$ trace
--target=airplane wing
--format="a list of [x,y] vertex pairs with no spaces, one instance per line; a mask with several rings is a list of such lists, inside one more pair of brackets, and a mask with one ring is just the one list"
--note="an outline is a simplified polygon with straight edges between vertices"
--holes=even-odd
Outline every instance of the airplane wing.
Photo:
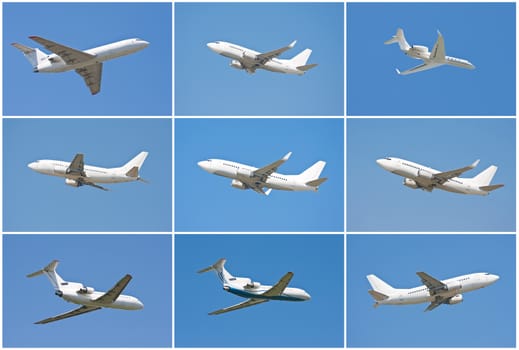
[[407,75],[435,68],[442,65],[444,63],[435,63],[431,62],[429,63],[425,63],[402,72],[396,68],[396,72],[400,75]]
[[433,310],[434,309],[444,303],[447,302],[448,298],[438,297],[440,296],[436,297],[435,301],[431,302],[431,303],[424,311],[424,312]]
[[438,38],[436,42],[430,55],[430,59],[433,60],[438,60],[442,61],[444,60],[446,55],[445,50],[444,41],[443,37],[439,31],[438,32]]
[[34,323],[37,324],[44,324],[52,322],[71,317],[81,315],[81,314],[90,312],[95,311],[99,309],[101,309],[101,307],[86,306],[82,306],[82,307],[76,309],[68,312],[36,322]]
[[30,36],[29,38],[44,46],[45,48],[59,56],[69,65],[77,64],[85,61],[90,60],[96,56],[79,50],[74,49],[58,43],[42,38],[38,36]]
[[90,181],[88,181],[83,178],[78,178],[77,181],[82,185],[86,185],[106,191],[109,191],[109,189],[101,186]]
[[423,284],[426,285],[429,290],[430,295],[434,295],[437,291],[446,289],[446,285],[442,282],[438,280],[424,272],[417,272],[416,274],[419,276]]
[[66,171],[67,174],[83,176],[86,176],[84,170],[84,155],[80,153],[79,153],[74,156],[74,157],[72,161]]
[[102,71],[102,63],[98,63],[90,65],[74,70],[84,79],[85,83],[90,90],[91,94],[93,95],[97,94],[100,90],[101,79]]
[[277,170],[282,164],[288,160],[292,153],[293,152],[288,152],[283,158],[272,163],[264,167],[258,169],[254,171],[254,175],[257,176],[262,177],[264,181],[264,179],[269,176],[273,173],[277,171]]
[[264,296],[270,297],[274,296],[278,296],[281,295],[291,280],[293,276],[293,272],[289,272],[283,276],[277,283],[268,290],[261,294]]
[[132,278],[132,276],[128,274],[116,283],[114,287],[113,287],[103,295],[94,301],[99,302],[105,304],[110,304],[114,302],[119,296],[130,281]]
[[214,311],[208,314],[211,315],[216,315],[236,310],[247,307],[270,301],[267,299],[248,299],[248,300],[238,304],[225,308]]
[[458,177],[465,172],[474,168],[479,164],[479,160],[476,160],[475,162],[468,166],[461,168],[449,171],[434,174],[434,177],[439,180],[439,183],[442,184],[451,178],[456,177]]
[[294,47],[297,41],[296,40],[292,42],[292,43],[285,47],[268,52],[260,54],[259,54],[257,58],[263,63],[273,58],[277,57],[284,52]]

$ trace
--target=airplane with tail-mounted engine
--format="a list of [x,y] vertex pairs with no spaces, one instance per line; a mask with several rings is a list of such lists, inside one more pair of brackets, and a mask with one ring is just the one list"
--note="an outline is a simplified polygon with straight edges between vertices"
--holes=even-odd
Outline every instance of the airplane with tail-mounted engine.
[[97,94],[100,90],[103,62],[109,60],[134,53],[147,47],[149,42],[136,38],[123,40],[83,51],[72,48],[38,36],[30,36],[29,38],[40,44],[53,53],[48,55],[37,48],[33,48],[17,43],[11,45],[21,51],[31,64],[35,73],[55,73],[73,70],[83,78],[92,95]]
[[405,38],[403,30],[399,28],[394,36],[384,43],[387,44],[398,43],[401,50],[408,56],[417,59],[423,60],[423,64],[401,72],[400,70],[396,69],[396,72],[400,75],[406,75],[438,67],[444,65],[448,65],[468,69],[474,69],[475,67],[472,63],[465,59],[448,56],[446,54],[444,40],[442,35],[438,30],[438,37],[431,53],[426,46],[418,45],[409,45]]
[[287,272],[274,286],[262,285],[258,282],[254,282],[249,278],[237,277],[232,276],[225,268],[226,259],[222,258],[212,265],[208,267],[198,271],[198,273],[204,273],[210,271],[214,271],[223,284],[223,289],[228,292],[249,299],[241,303],[225,308],[210,312],[209,315],[216,315],[248,307],[273,300],[288,301],[305,301],[310,300],[311,296],[304,290],[297,288],[287,287],[293,276],[293,272]]
[[138,310],[144,307],[142,302],[135,297],[121,294],[132,278],[128,273],[112,287],[109,291],[105,292],[96,291],[91,287],[87,287],[80,283],[64,281],[56,271],[59,262],[55,260],[42,269],[27,275],[28,278],[34,277],[45,274],[55,289],[55,295],[62,298],[66,301],[83,306],[65,313],[36,322],[34,324],[44,324],[98,310],[102,308],[108,308],[128,310]]
[[232,43],[221,41],[216,41],[206,44],[211,50],[221,55],[232,59],[230,65],[232,68],[243,70],[250,74],[255,73],[256,69],[262,69],[274,72],[299,75],[303,75],[309,70],[317,66],[317,64],[306,64],[312,52],[312,49],[306,49],[290,59],[282,59],[276,58],[283,53],[296,45],[296,40],[284,47],[269,52],[261,53]]
[[453,170],[442,172],[417,163],[402,159],[393,157],[386,157],[376,161],[383,169],[405,178],[403,184],[408,187],[414,189],[421,189],[430,192],[436,188],[450,192],[462,194],[469,194],[486,196],[492,191],[505,186],[502,184],[491,185],[490,183],[494,176],[498,168],[494,164],[472,178],[459,178],[461,174],[474,168],[479,164],[479,160],[477,160],[469,166]]
[[368,292],[375,300],[374,308],[380,305],[406,305],[424,303],[431,303],[424,311],[430,311],[443,304],[452,305],[460,303],[464,300],[462,294],[486,287],[500,279],[498,275],[487,273],[474,273],[460,276],[440,281],[424,272],[417,272],[417,274],[424,285],[418,287],[407,289],[398,289],[394,288],[373,274],[366,276],[372,288]]
[[[233,179],[230,186],[242,190],[251,189],[260,194],[269,195],[272,189],[290,191],[317,191],[320,185],[328,179],[319,177],[326,164],[324,161],[319,161],[298,175],[285,175],[276,173],[278,167],[288,160],[292,153],[290,151],[281,159],[261,168],[257,168],[231,161],[218,159],[210,159],[198,162],[198,166],[209,173]],[[268,188],[265,192],[264,188]]]
[[59,160],[38,160],[27,165],[29,168],[41,174],[56,176],[65,178],[65,184],[74,187],[79,187],[85,185],[91,186],[105,191],[109,190],[95,183],[118,183],[136,181],[148,182],[139,176],[139,171],[149,152],[141,152],[131,160],[121,167],[113,168],[105,168],[87,165],[84,164],[84,155],[80,153],[76,154],[71,163]]

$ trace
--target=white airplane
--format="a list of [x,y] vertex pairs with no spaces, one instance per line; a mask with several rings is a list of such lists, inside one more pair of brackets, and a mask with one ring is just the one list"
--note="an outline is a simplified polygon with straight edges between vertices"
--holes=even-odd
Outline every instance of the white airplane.
[[232,59],[230,66],[237,69],[243,70],[251,74],[255,73],[256,69],[263,69],[274,72],[290,74],[303,75],[307,71],[318,65],[316,64],[306,64],[308,59],[312,52],[310,49],[305,49],[297,55],[290,59],[278,59],[277,57],[284,52],[294,47],[297,41],[294,41],[285,47],[268,52],[262,53],[228,42],[218,41],[206,44],[210,49],[219,54]]
[[[233,179],[231,183],[231,187],[243,190],[251,189],[258,193],[265,195],[269,195],[272,189],[291,191],[317,191],[319,187],[328,178],[318,178],[327,163],[323,161],[319,161],[298,175],[285,175],[276,173],[277,169],[291,156],[291,151],[281,159],[261,168],[257,168],[242,164],[226,160],[216,159],[210,159],[198,162],[198,164],[201,168],[209,173]],[[265,186],[268,190],[264,191]]]
[[104,292],[95,291],[93,287],[87,287],[80,283],[64,281],[56,272],[58,261],[54,260],[44,268],[28,275],[29,278],[45,274],[49,279],[55,290],[55,295],[71,303],[82,305],[80,308],[52,317],[44,319],[34,324],[44,324],[79,315],[85,313],[98,310],[102,308],[110,308],[128,310],[138,310],[144,307],[142,302],[135,297],[121,294],[124,289],[133,277],[127,274],[108,291]]
[[102,67],[103,62],[112,59],[131,54],[146,48],[149,44],[148,42],[137,38],[128,39],[93,48],[85,51],[74,49],[38,36],[30,36],[29,38],[42,45],[54,54],[48,55],[36,48],[31,48],[18,43],[12,43],[13,46],[21,51],[29,61],[33,67],[33,72],[51,73],[62,72],[73,70],[77,73],[82,76],[92,95],[97,94],[100,90]]
[[427,46],[416,45],[410,46],[405,39],[403,30],[399,28],[395,36],[384,42],[387,44],[398,43],[402,51],[407,55],[413,58],[424,60],[423,64],[402,72],[396,69],[397,73],[401,75],[406,75],[434,68],[445,64],[468,69],[473,69],[476,67],[467,60],[454,57],[446,56],[445,51],[444,38],[438,30],[438,38],[431,52],[429,52]]
[[464,300],[461,294],[482,288],[494,283],[499,279],[499,276],[487,273],[474,273],[460,276],[441,281],[434,278],[424,272],[416,272],[424,285],[415,288],[407,289],[395,289],[385,282],[373,274],[367,276],[368,281],[373,289],[368,291],[375,300],[374,308],[380,305],[406,305],[430,302],[430,305],[423,311],[430,311],[442,304],[446,304],[451,305],[460,303]]
[[253,282],[250,278],[236,277],[232,276],[224,267],[226,260],[222,258],[212,265],[197,272],[204,273],[210,271],[214,271],[223,284],[223,289],[226,291],[244,298],[248,298],[248,300],[238,304],[211,312],[209,315],[216,315],[255,305],[273,300],[290,301],[305,301],[310,299],[311,297],[306,291],[296,288],[287,287],[293,276],[292,272],[287,273],[273,286],[262,285],[258,282]]
[[405,177],[403,185],[413,189],[419,188],[429,192],[436,188],[451,192],[463,194],[483,195],[487,195],[494,190],[503,187],[503,184],[489,185],[497,170],[497,166],[492,165],[474,177],[472,178],[458,178],[461,174],[476,167],[480,161],[478,160],[468,166],[453,170],[442,172],[413,162],[398,158],[391,157],[387,157],[376,161],[383,169],[395,174]]
[[79,187],[84,185],[88,185],[100,189],[107,191],[108,189],[96,184],[97,183],[116,183],[138,181],[147,182],[139,177],[139,171],[149,152],[141,152],[135,157],[123,166],[115,168],[104,168],[86,165],[83,160],[84,156],[80,153],[76,154],[71,163],[58,160],[38,160],[28,164],[29,168],[41,174],[56,176],[65,178],[65,184],[74,187]]

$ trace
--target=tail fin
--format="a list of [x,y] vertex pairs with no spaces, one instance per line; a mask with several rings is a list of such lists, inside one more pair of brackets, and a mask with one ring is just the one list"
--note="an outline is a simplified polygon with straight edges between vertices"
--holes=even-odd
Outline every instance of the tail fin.
[[36,48],[32,48],[16,43],[15,43],[10,44],[19,50],[20,50],[31,64],[34,69],[36,69],[39,63],[47,57],[47,55],[38,49]]
[[42,269],[27,275],[28,278],[35,277],[44,274],[48,277],[55,290],[59,291],[60,289],[60,285],[65,282],[61,277],[57,274],[56,269],[59,262],[58,260],[54,260]]
[[[292,58],[290,61],[294,66],[298,67],[305,66],[312,52],[312,50],[310,49],[306,49],[304,50]],[[309,69],[313,67],[308,68]]]
[[489,185],[497,170],[497,166],[492,165],[471,179],[475,182],[480,186],[485,186]]
[[121,169],[125,174],[127,176],[135,178],[140,179],[138,173],[143,163],[148,155],[148,152],[141,152],[131,160],[124,165]]
[[371,274],[367,276],[367,278],[374,291],[384,294],[390,294],[396,289],[391,286],[373,274]]
[[297,66],[296,68],[301,71],[305,72],[317,66],[319,64],[307,64],[309,65]]
[[408,51],[411,47],[407,42],[405,38],[403,30],[400,28],[398,28],[396,34],[390,39],[384,42],[384,44],[387,44],[398,43],[402,51]]
[[299,176],[303,178],[304,181],[308,184],[308,183],[318,179],[326,164],[327,163],[323,161],[319,161],[301,173]]
[[224,267],[226,260],[225,258],[220,258],[217,262],[210,266],[200,270],[196,272],[200,273],[204,273],[210,271],[215,271],[216,274],[223,284],[227,284],[230,280],[234,279],[234,275],[233,277]]

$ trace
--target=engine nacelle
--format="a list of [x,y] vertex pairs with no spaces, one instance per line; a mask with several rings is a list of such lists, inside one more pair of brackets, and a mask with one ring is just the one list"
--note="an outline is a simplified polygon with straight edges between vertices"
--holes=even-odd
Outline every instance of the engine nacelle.
[[240,70],[244,69],[244,68],[240,61],[236,60],[232,60],[230,64],[231,67],[236,69],[240,69]]
[[404,185],[410,188],[415,189],[419,188],[418,184],[414,180],[407,178],[405,178],[403,182],[403,186]]
[[73,187],[77,187],[81,186],[81,183],[75,180],[71,179],[67,179],[69,178],[65,179],[65,184]]
[[428,47],[420,45],[413,45],[411,48],[412,51],[419,53],[427,53],[429,52]]
[[234,179],[233,179],[231,183],[231,187],[239,189],[244,190],[248,188],[244,183],[238,180]]
[[255,289],[260,287],[261,285],[260,283],[251,281],[251,282],[246,284],[245,287],[245,288],[250,289]]
[[424,178],[430,180],[432,180],[434,177],[435,176],[431,173],[427,171],[423,170],[417,170],[416,175],[418,177]]
[[462,302],[463,300],[463,298],[461,294],[457,294],[449,299],[448,304],[451,305],[458,304]]
[[84,287],[80,288],[77,292],[80,294],[93,294],[95,290],[93,289],[95,288],[89,287]]
[[258,59],[256,54],[251,53],[247,51],[244,51],[242,56],[243,58],[248,60],[257,61]]

